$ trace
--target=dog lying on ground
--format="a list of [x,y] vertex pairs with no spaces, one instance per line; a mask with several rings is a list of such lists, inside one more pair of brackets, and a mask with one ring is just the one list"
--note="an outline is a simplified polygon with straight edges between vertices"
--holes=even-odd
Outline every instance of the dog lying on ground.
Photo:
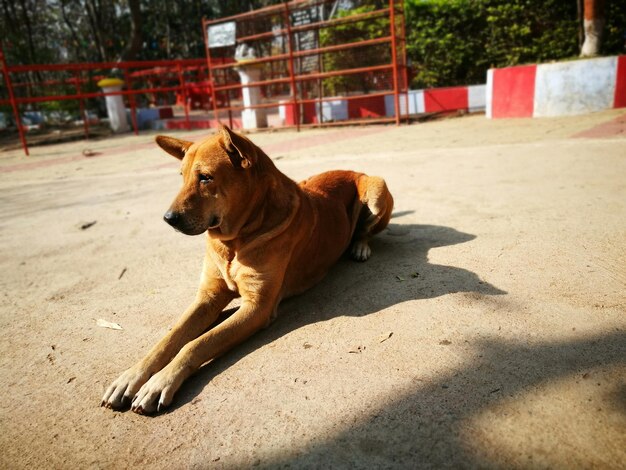
[[[106,389],[101,405],[118,410],[130,404],[132,411],[142,414],[154,413],[169,405],[183,381],[208,361],[217,358],[271,322],[282,299],[305,291],[323,278],[329,269],[351,245],[352,258],[364,262],[370,255],[369,238],[387,227],[393,207],[393,199],[383,179],[349,171],[331,171],[309,178],[298,185],[279,171],[268,156],[247,138],[222,125],[218,133],[198,143],[162,136],[156,138],[157,144],[168,153],[182,161],[183,187],[164,216],[167,223],[187,235],[209,233],[200,284],[195,300],[172,329],[150,351],[147,356],[126,371]],[[222,322],[217,321],[222,310],[237,296],[241,296],[241,304],[237,311]]]

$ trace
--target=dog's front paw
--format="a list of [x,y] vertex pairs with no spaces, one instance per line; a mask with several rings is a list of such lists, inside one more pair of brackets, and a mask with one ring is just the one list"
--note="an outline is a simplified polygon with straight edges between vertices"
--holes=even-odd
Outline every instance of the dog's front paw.
[[368,241],[355,241],[352,246],[351,253],[352,258],[358,261],[365,261],[369,258],[371,254],[371,250],[367,242]]
[[131,405],[131,410],[136,413],[141,414],[151,414],[161,411],[171,404],[174,395],[184,380],[184,378],[171,364],[151,377],[140,389],[135,396]]
[[101,406],[113,409],[121,409],[130,405],[131,401],[141,386],[145,384],[149,377],[149,373],[144,369],[138,366],[134,366],[122,373],[107,389],[102,399]]

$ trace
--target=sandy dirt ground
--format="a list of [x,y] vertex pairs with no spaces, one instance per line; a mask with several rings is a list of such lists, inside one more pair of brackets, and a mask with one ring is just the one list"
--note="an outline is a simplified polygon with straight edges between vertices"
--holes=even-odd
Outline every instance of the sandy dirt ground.
[[[351,169],[385,177],[397,203],[390,227],[372,242],[373,256],[366,264],[343,259],[323,282],[303,296],[283,302],[277,322],[225,356],[205,366],[180,389],[169,412],[151,418],[99,407],[104,389],[166,332],[195,295],[205,236],[188,237],[173,231],[161,218],[179,188],[178,162],[158,149],[149,134],[33,148],[29,159],[14,151],[0,154],[0,391],[0,467],[5,468],[435,468],[624,468],[626,464],[626,112],[616,110],[584,116],[553,119],[488,120],[481,115],[402,126],[378,126],[254,134],[252,138],[273,157],[281,170],[296,180],[329,169]],[[99,327],[99,318],[121,325],[122,330]],[[176,136],[199,140],[203,132],[179,132]]]

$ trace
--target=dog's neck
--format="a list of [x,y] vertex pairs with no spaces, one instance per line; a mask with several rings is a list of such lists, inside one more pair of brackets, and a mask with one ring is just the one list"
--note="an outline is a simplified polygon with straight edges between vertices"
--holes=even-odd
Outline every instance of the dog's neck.
[[297,184],[277,169],[272,160],[259,149],[256,164],[250,171],[255,171],[260,184],[257,185],[256,193],[252,199],[255,203],[251,205],[243,216],[244,221],[236,236],[231,240],[220,240],[232,257],[243,245],[248,249],[253,246],[257,246],[280,234],[293,218],[300,206],[301,190]]

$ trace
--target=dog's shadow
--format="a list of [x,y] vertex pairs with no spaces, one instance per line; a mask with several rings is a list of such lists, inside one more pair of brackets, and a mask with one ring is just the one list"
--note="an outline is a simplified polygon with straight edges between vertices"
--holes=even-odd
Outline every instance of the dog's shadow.
[[[305,325],[343,315],[361,317],[406,301],[433,298],[457,292],[470,292],[480,296],[502,295],[507,293],[484,281],[476,274],[463,268],[433,264],[428,261],[428,254],[431,249],[469,242],[477,237],[445,226],[390,224],[388,228],[371,241],[372,257],[365,263],[354,262],[345,255],[321,283],[302,295],[286,300],[280,304],[278,318],[274,323],[222,357],[204,366],[180,388],[172,404],[171,411],[192,401],[202,390],[210,380],[259,347]],[[223,318],[233,313],[237,309],[231,309],[224,312]]]

